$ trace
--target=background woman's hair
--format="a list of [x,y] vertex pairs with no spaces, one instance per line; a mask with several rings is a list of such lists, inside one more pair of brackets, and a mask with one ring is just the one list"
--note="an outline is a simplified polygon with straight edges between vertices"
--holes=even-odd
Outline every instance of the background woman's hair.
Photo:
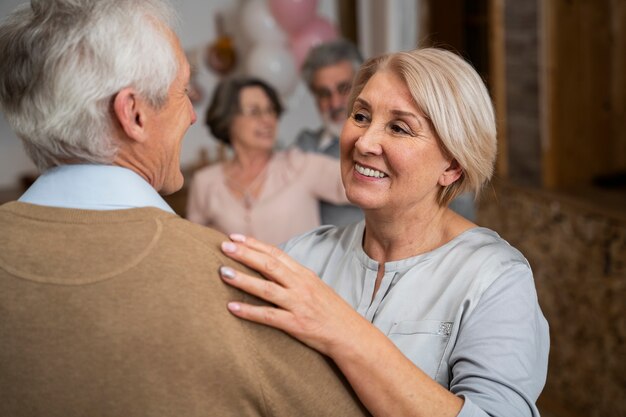
[[282,114],[283,108],[278,94],[275,89],[265,82],[259,79],[251,77],[234,77],[226,79],[219,83],[215,89],[208,108],[205,119],[205,123],[214,137],[225,144],[231,145],[230,129],[233,119],[241,110],[240,105],[240,95],[242,90],[248,87],[258,87],[262,89],[269,99],[278,117]]

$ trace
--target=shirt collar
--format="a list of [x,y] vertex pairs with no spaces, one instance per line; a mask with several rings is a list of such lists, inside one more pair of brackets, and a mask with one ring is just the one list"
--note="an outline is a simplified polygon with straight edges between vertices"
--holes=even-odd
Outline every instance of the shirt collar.
[[324,128],[321,132],[320,138],[318,142],[318,151],[321,151],[320,152],[325,150],[338,141],[338,138],[325,129]]
[[175,213],[171,208],[149,183],[132,170],[118,166],[102,165],[64,165],[49,169],[39,177],[29,189],[17,201],[39,205],[68,208],[96,210],[113,210],[146,207],[155,207],[168,212]]

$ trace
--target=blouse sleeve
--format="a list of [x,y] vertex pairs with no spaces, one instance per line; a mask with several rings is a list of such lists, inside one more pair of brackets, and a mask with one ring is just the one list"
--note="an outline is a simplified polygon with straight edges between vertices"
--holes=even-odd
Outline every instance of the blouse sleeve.
[[189,189],[189,193],[187,201],[186,214],[186,218],[191,222],[203,225],[209,225],[209,220],[206,214],[207,209],[206,198],[208,199],[207,186],[197,172],[193,178]]
[[323,154],[313,153],[304,153],[307,160],[307,177],[311,192],[317,199],[338,205],[349,204],[342,181],[339,160]]
[[458,417],[481,417],[496,416],[519,417],[540,417],[535,403],[546,381],[549,341],[548,325],[540,310],[531,271],[527,268],[519,266],[508,270],[486,290],[476,308],[461,326],[458,340],[450,359],[452,378],[450,385],[451,392],[465,398],[465,403]]

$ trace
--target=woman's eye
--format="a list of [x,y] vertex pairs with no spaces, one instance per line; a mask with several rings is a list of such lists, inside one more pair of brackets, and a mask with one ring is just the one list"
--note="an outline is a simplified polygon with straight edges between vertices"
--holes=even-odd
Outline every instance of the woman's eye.
[[367,121],[367,117],[362,113],[358,112],[355,112],[353,115],[353,119],[357,122],[361,123]]
[[395,133],[406,134],[410,133],[408,131],[408,130],[401,126],[397,124],[392,124],[390,127],[391,131]]

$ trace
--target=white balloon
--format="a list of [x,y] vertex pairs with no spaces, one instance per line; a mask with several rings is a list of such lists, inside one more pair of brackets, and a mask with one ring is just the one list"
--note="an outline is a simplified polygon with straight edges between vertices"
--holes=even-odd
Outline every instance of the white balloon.
[[241,11],[241,25],[244,32],[248,39],[254,43],[262,43],[285,44],[287,41],[287,36],[280,27],[274,18],[267,4],[266,0],[247,0],[244,4]]
[[273,44],[257,44],[251,51],[248,56],[246,62],[246,71],[248,75],[257,77],[265,81],[275,88],[281,96],[286,97],[292,92],[298,81],[297,71],[294,59],[290,51],[284,46]]

